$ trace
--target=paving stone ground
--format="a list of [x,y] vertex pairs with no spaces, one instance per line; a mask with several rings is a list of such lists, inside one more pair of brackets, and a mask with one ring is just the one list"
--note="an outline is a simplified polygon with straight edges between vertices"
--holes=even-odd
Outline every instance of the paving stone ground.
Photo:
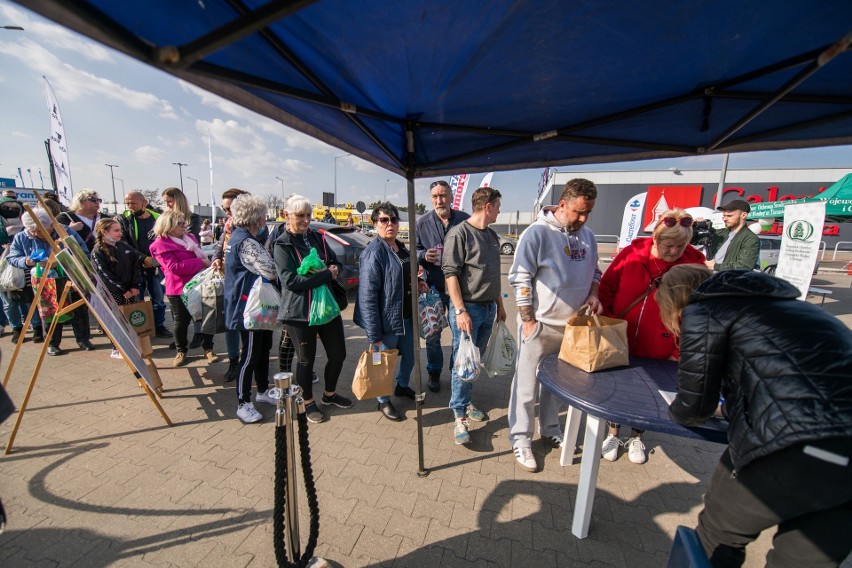
[[[45,360],[12,454],[0,457],[0,492],[10,521],[0,538],[0,567],[202,566],[206,567],[276,567],[272,531],[274,452],[274,407],[258,405],[265,418],[262,424],[244,425],[235,418],[235,387],[221,383],[227,363],[206,365],[200,351],[190,353],[190,366],[174,369],[165,339],[155,342],[155,356],[166,390],[162,405],[175,424],[167,428],[122,362],[111,359],[105,336],[95,335],[96,352],[71,351]],[[351,410],[331,409],[328,422],[310,426],[310,443],[321,518],[317,555],[344,567],[623,567],[664,566],[677,525],[694,526],[709,479],[723,446],[648,432],[644,439],[650,455],[646,464],[634,465],[623,456],[613,463],[602,461],[589,538],[578,540],[569,531],[580,465],[560,467],[557,452],[535,441],[534,450],[544,468],[534,475],[517,468],[507,441],[508,376],[483,380],[474,387],[474,403],[491,415],[490,423],[473,425],[471,447],[458,447],[452,442],[451,413],[447,408],[449,375],[445,373],[441,393],[428,396],[423,412],[426,477],[419,477],[415,409],[407,400],[397,404],[407,418],[399,424],[382,419],[373,401],[359,401]],[[819,275],[817,285],[835,290],[825,307],[849,323],[852,304],[848,275]],[[36,346],[27,341],[16,362],[8,391],[19,406],[37,358]],[[347,396],[358,355],[367,340],[351,322],[351,306],[345,314],[348,353],[338,391]],[[748,551],[747,566],[760,566],[771,541],[766,533]],[[299,497],[303,544],[307,538],[308,515],[303,492]],[[12,350],[7,336],[2,339],[2,373],[7,368]],[[14,417],[0,427],[0,441],[7,441]],[[69,349],[74,343],[69,330],[62,344]],[[223,336],[216,337],[216,350],[224,352]],[[320,349],[318,370],[324,367],[324,355]]]

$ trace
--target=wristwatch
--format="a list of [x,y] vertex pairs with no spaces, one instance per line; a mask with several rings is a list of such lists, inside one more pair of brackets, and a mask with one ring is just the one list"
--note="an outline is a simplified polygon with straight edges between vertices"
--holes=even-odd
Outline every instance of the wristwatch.
[[460,315],[461,313],[467,311],[463,308],[459,309],[460,308],[455,308],[454,311],[455,315]]

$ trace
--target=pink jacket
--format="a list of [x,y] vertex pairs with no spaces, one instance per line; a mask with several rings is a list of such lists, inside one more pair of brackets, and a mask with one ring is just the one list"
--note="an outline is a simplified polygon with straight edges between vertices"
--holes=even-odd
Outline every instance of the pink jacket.
[[[187,250],[182,246],[174,242],[167,236],[162,236],[156,238],[150,245],[150,252],[160,265],[165,277],[165,292],[167,296],[180,295],[185,284],[194,276],[206,267],[204,261],[196,256],[194,252]],[[195,237],[189,234],[187,235],[195,241]]]

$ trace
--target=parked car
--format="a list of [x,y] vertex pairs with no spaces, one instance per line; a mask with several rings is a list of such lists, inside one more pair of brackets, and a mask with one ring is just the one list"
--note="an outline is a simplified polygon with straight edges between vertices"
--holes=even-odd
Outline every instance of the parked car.
[[[760,247],[758,264],[760,270],[769,274],[774,274],[777,267],[781,245],[781,237],[770,235],[759,235]],[[813,274],[817,274],[819,267],[819,258],[817,257],[813,272]]]
[[514,254],[517,247],[518,242],[518,238],[514,237],[508,237],[500,236],[499,240],[500,250],[501,254],[505,255],[509,255]]

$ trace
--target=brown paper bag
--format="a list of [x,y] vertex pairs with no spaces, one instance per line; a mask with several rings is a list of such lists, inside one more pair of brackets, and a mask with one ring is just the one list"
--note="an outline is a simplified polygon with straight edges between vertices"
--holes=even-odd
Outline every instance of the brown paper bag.
[[[372,351],[368,349],[362,353],[358,363],[352,385],[352,391],[358,400],[370,399],[382,396],[391,396],[396,372],[399,351],[395,349],[380,351]],[[380,365],[373,365],[373,354],[380,356]]]
[[138,336],[143,337],[153,335],[155,330],[155,324],[153,314],[152,302],[147,300],[141,302],[137,302],[120,306],[122,312],[136,332]]
[[629,364],[627,334],[627,322],[623,320],[595,315],[582,315],[578,313],[567,322],[558,358],[587,372],[591,372]]

